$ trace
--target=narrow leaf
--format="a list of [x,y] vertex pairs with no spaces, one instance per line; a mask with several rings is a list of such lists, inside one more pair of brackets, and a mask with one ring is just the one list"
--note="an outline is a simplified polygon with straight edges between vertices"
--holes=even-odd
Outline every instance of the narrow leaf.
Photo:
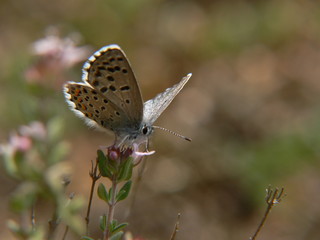
[[100,229],[103,231],[105,231],[106,227],[106,224],[107,220],[106,215],[102,215],[104,216],[100,216]]
[[110,202],[113,196],[113,189],[114,188],[110,187],[108,195],[108,201]]
[[92,238],[87,236],[83,236],[82,235],[81,240],[95,240]]
[[18,235],[21,231],[21,228],[18,223],[12,220],[8,220],[7,225],[8,228],[14,233]]
[[110,169],[108,167],[108,162],[106,157],[104,153],[100,150],[97,151],[97,155],[99,170],[102,176],[110,178],[112,174],[110,171]]
[[123,234],[123,232],[121,231],[119,232],[118,232],[109,238],[109,240],[120,240]]
[[109,226],[109,228],[110,232],[113,232],[113,229],[118,225],[118,221],[114,219],[115,220],[112,220]]
[[101,183],[100,183],[97,190],[97,193],[100,199],[104,200],[105,202],[109,203],[108,191],[107,190],[103,184]]
[[125,199],[128,195],[130,191],[131,187],[132,181],[129,181],[125,183],[122,187],[118,193],[116,197],[116,200],[117,202]]
[[120,165],[120,172],[118,177],[118,181],[126,181],[130,179],[132,175],[133,168],[133,164],[132,159],[130,156],[124,163],[121,167]]
[[128,226],[128,223],[121,223],[119,224],[112,229],[112,233],[115,233],[121,230],[127,226]]

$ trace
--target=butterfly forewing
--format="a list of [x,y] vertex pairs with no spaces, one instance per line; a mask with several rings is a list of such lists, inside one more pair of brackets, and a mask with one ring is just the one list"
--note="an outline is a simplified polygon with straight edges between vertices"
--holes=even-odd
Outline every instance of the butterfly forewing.
[[122,109],[125,114],[124,118],[128,119],[123,121],[120,123],[125,127],[132,127],[140,124],[143,116],[143,103],[139,87],[129,63],[125,55],[118,45],[111,45],[96,52],[93,56],[89,58],[83,69],[83,80],[89,84],[108,100],[121,109]]
[[187,76],[183,77],[181,81],[177,84],[170,88],[168,88],[163,92],[159,94],[154,98],[145,102],[144,104],[143,121],[145,123],[148,125],[152,125],[157,119],[161,114],[168,106],[172,101],[175,97],[181,90],[188,81],[192,75],[190,72]]

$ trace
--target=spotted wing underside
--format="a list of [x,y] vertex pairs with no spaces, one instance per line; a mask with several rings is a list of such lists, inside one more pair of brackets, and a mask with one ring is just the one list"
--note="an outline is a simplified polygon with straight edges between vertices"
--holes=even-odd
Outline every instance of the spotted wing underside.
[[109,129],[116,132],[124,130],[130,131],[130,129],[135,129],[140,126],[143,114],[143,103],[139,88],[134,75],[127,59],[120,47],[116,45],[110,45],[101,49],[92,55],[84,65],[83,70],[83,83],[68,82],[65,86],[65,96],[72,110],[79,116],[85,119],[89,125],[98,126]]

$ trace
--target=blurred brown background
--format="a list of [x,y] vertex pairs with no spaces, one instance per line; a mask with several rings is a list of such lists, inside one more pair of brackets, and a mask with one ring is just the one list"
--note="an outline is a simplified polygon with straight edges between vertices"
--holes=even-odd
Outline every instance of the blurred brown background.
[[[1,0],[0,5],[0,80],[1,142],[6,141],[10,132],[19,126],[34,120],[44,121],[57,116],[64,119],[66,131],[65,138],[72,144],[68,160],[73,168],[72,182],[67,191],[88,197],[90,182],[88,173],[97,148],[102,145],[107,146],[113,142],[113,136],[91,130],[67,108],[61,89],[65,81],[80,81],[82,65],[86,58],[101,47],[113,43],[119,44],[128,56],[141,88],[144,99],[150,99],[160,92],[176,83],[189,72],[193,73],[191,80],[155,124],[190,137],[194,140],[191,144],[158,129],[152,137],[151,149],[157,153],[148,158],[146,171],[136,197],[136,202],[129,218],[127,212],[130,201],[121,203],[116,211],[117,219],[131,223],[127,229],[135,236],[145,239],[169,239],[178,213],[182,214],[178,239],[238,239],[248,239],[256,228],[265,208],[265,189],[268,185],[284,187],[287,193],[285,200],[273,210],[259,239],[319,239],[320,209],[320,184],[319,161],[320,126],[320,3],[316,1],[271,0],[267,1],[221,1],[191,0],[187,1],[143,0],[130,1],[112,0],[85,0],[55,1],[27,0],[21,1]],[[32,44],[49,34],[72,39],[79,46],[86,46],[85,57],[62,69],[59,61],[48,64],[43,58],[32,53]],[[7,202],[16,183],[7,176],[1,166],[1,222],[0,239],[14,239],[5,226],[6,219],[15,216],[8,211]],[[106,210],[106,206],[95,197],[91,222],[91,231],[96,238],[100,237],[97,220]]]

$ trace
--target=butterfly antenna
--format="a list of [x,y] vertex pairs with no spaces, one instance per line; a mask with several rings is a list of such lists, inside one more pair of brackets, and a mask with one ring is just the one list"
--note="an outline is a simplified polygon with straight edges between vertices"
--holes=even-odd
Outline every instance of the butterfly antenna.
[[153,126],[153,128],[160,129],[170,133],[174,135],[183,139],[191,142],[192,140],[192,139],[177,133],[168,129],[158,126]]

